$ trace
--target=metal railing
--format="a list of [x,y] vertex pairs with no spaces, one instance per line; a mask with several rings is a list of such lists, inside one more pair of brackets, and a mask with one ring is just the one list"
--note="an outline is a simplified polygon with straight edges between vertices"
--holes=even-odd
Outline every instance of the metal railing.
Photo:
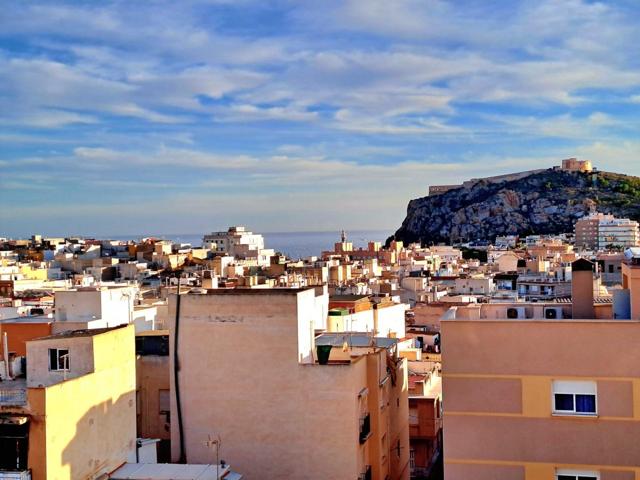
[[370,414],[368,414],[362,418],[360,422],[359,443],[364,444],[371,434]]
[[10,471],[0,470],[0,480],[31,480],[31,470],[17,471]]
[[0,404],[5,406],[10,405],[25,405],[27,402],[27,393],[26,389],[16,388],[4,388],[0,387]]

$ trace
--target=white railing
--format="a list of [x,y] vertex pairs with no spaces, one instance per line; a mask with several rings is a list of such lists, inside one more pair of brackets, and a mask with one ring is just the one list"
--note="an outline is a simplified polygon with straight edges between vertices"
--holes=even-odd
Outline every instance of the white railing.
[[[4,388],[0,387],[0,405],[25,405],[27,402],[27,393],[26,389],[14,388]],[[5,478],[1,476],[2,474],[0,473],[0,479]],[[10,478],[12,477],[5,477]]]
[[0,470],[0,480],[31,480],[31,475],[29,470],[22,471],[6,471]]

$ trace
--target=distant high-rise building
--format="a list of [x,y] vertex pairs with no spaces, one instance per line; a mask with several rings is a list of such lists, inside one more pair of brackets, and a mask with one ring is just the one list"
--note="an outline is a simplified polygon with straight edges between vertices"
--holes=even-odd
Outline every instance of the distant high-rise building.
[[606,249],[610,246],[619,247],[633,247],[639,245],[640,237],[638,226],[638,222],[628,219],[623,219],[617,218],[612,215],[598,213],[594,213],[577,221],[575,225],[575,239],[576,247],[597,250],[602,250]]

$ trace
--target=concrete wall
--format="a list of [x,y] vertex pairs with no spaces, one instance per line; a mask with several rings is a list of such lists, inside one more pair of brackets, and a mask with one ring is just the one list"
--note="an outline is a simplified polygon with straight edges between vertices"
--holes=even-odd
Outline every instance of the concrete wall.
[[[93,363],[96,371],[45,387],[28,387],[28,407],[23,413],[29,415],[29,466],[34,480],[54,479],[58,480],[95,478],[112,471],[126,461],[135,461],[135,363],[134,332],[132,326],[81,339],[93,344],[91,351],[96,357]],[[28,351],[38,357],[43,348],[33,347],[37,343],[49,343],[48,339],[29,342]]]
[[133,311],[132,315],[132,319],[135,326],[136,332],[152,330],[156,329],[156,319],[158,315],[157,307],[153,306],[140,307],[136,306]]
[[97,319],[104,319],[110,327],[129,323],[131,320],[136,289],[127,287],[113,288],[59,291],[55,293],[55,321],[85,321]]
[[96,372],[46,388],[47,478],[66,479],[94,478],[100,474],[111,472],[127,460],[135,460],[135,441],[136,437],[135,418],[136,414],[135,395],[135,354],[133,326],[94,336]]
[[[95,368],[94,359],[94,347],[92,337],[55,337],[27,342],[27,387],[46,387],[67,380],[79,377],[94,372]],[[69,371],[51,371],[49,363],[49,349],[67,349],[69,353],[68,361]]]
[[[52,322],[45,321],[41,323],[30,322],[0,323],[0,339],[1,341],[3,333],[7,333],[8,346],[9,352],[15,352],[17,356],[22,356],[26,355],[26,342],[36,338],[51,335]],[[3,348],[3,342],[0,341],[0,358],[4,355]]]
[[[203,444],[209,435],[222,438],[221,456],[248,479],[334,479],[357,478],[371,460],[373,441],[360,445],[358,439],[362,406],[358,394],[368,386],[366,356],[353,362],[324,365],[306,363],[306,333],[301,331],[312,327],[315,291],[274,290],[255,292],[227,292],[205,295],[185,295],[181,300],[179,339],[180,386],[187,462],[208,464],[216,453]],[[177,460],[179,453],[176,400],[172,369],[172,402],[171,406],[173,459]],[[170,319],[175,316],[175,295],[170,302]],[[172,321],[171,336],[176,332]]]
[[377,336],[398,338],[400,339],[405,337],[405,312],[408,307],[406,304],[393,304],[395,305],[386,306],[382,308],[377,308],[374,310],[375,326]]
[[142,356],[138,355],[136,365],[138,407],[137,416],[138,436],[142,438],[156,438],[169,440],[171,436],[170,431],[170,415],[160,414],[160,398],[162,390],[170,391],[170,381],[169,356],[146,355]]

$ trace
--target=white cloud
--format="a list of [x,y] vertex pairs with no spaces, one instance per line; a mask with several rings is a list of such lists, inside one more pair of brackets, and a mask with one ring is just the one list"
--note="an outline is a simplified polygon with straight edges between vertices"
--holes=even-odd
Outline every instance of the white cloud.
[[315,121],[318,117],[316,112],[300,109],[293,106],[279,107],[261,107],[249,104],[238,104],[227,107],[217,108],[214,115],[214,121],[231,122],[274,120],[299,121]]

